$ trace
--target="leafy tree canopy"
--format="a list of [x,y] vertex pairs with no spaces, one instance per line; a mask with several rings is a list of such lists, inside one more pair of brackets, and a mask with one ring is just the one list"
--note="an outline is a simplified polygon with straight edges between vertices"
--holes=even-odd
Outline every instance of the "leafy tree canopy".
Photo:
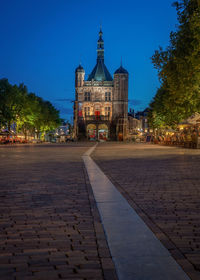
[[[149,120],[152,126],[156,124],[159,126],[172,126],[184,119],[190,116],[195,112],[200,112],[200,0],[181,0],[172,4],[176,7],[178,20],[179,24],[176,31],[170,33],[170,44],[165,50],[161,47],[156,51],[152,57],[153,66],[158,70],[158,74],[161,84],[161,88],[157,92],[150,106]],[[162,118],[162,122],[158,123],[158,118]]]
[[20,86],[10,84],[7,79],[1,79],[0,82],[0,128],[6,126],[10,132],[11,123],[15,123],[18,131],[22,131],[25,135],[30,134],[34,134],[36,131],[38,135],[47,132],[57,127],[61,124],[61,120],[59,116],[59,111],[48,101],[43,100],[42,98],[37,96],[33,93],[28,93],[27,87],[23,84],[18,85]]

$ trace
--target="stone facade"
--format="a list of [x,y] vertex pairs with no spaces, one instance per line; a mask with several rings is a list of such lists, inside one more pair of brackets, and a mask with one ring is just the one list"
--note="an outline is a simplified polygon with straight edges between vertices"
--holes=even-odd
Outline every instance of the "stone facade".
[[75,87],[76,93],[74,107],[74,136],[78,139],[103,140],[125,140],[127,135],[128,111],[128,73],[122,66],[114,72],[114,80],[104,64],[104,43],[102,37],[102,32],[100,29],[99,38],[97,45],[97,63],[86,81],[85,76],[85,72],[82,66],[80,65],[76,68],[75,75]]

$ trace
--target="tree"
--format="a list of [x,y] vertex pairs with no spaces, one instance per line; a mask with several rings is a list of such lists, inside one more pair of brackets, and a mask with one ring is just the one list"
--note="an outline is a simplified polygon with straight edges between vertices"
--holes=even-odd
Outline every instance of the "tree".
[[45,133],[54,129],[60,125],[62,121],[59,116],[59,111],[54,108],[54,107],[49,101],[45,101],[41,98],[37,98],[39,105],[40,111],[36,120],[36,126],[37,134],[38,136],[40,132],[41,133],[43,138]]
[[11,124],[17,120],[17,118],[20,114],[20,112],[23,106],[23,92],[19,90],[19,89],[16,85],[12,86],[8,81],[7,79],[1,79],[0,82],[0,115],[0,123],[1,127],[3,126],[7,126],[8,131],[10,132],[11,126]]
[[28,93],[27,87],[23,83],[18,86],[9,84],[8,79],[1,79],[0,82],[0,129],[2,126],[6,126],[10,133],[10,128],[12,123],[16,124],[18,132],[23,131],[26,139],[27,135],[33,135],[37,134],[37,138],[41,133],[43,137],[45,133],[56,128],[61,124],[61,120],[59,116],[59,111],[55,109],[53,105],[49,101],[45,101],[40,97],[37,96],[33,93]]
[[163,98],[155,98],[151,106],[151,114],[150,118],[152,121],[153,112],[156,112],[156,108],[162,103],[161,107],[162,109],[161,115],[166,125],[173,125],[190,116],[195,112],[200,112],[200,0],[183,0],[173,3],[177,10],[179,25],[176,32],[171,32],[170,37],[170,45],[164,50],[160,47],[154,54],[152,57],[152,61],[155,67],[158,71],[159,78],[161,83],[161,87],[163,91]]
[[33,135],[35,134],[35,130],[36,122],[39,116],[40,110],[39,104],[37,101],[37,96],[33,93],[27,94],[29,93],[27,93],[23,101],[23,107],[20,114],[17,119],[17,130],[23,132],[26,138],[28,134]]

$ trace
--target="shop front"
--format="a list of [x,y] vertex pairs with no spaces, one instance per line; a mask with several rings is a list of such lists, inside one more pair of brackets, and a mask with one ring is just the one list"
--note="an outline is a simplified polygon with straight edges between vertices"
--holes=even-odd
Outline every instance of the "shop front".
[[98,140],[101,141],[107,141],[108,139],[108,126],[105,124],[100,124],[98,127]]
[[87,127],[87,136],[88,140],[94,141],[96,140],[103,141],[107,141],[109,139],[109,135],[108,126],[105,124],[101,124],[97,125],[93,124],[88,124]]
[[97,134],[96,125],[92,124],[88,124],[90,125],[87,125],[87,138],[92,141],[98,140],[97,139]]

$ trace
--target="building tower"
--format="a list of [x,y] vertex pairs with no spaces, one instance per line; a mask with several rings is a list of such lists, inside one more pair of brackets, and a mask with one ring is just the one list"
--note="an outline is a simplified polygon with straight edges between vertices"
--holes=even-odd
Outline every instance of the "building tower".
[[117,69],[114,74],[114,81],[113,102],[113,122],[116,128],[116,136],[117,140],[125,140],[127,135],[128,112],[128,72],[121,66]]
[[79,132],[78,121],[78,114],[79,108],[78,95],[79,89],[81,89],[82,88],[84,84],[85,74],[84,68],[79,64],[75,71],[75,93],[74,110],[74,128],[73,137],[76,139]]
[[86,80],[85,77],[85,72],[82,66],[80,65],[76,68],[75,75],[75,91],[76,93],[74,105],[74,137],[78,139],[83,139],[104,141],[109,140],[125,140],[127,133],[128,109],[128,73],[121,65],[120,68],[115,71],[114,80],[107,68],[104,61],[104,45],[102,28],[100,28],[97,44],[97,56],[96,63],[93,69]]
[[82,87],[84,83],[85,73],[84,69],[81,65],[80,63],[79,66],[76,68],[75,73],[75,88],[80,87]]

